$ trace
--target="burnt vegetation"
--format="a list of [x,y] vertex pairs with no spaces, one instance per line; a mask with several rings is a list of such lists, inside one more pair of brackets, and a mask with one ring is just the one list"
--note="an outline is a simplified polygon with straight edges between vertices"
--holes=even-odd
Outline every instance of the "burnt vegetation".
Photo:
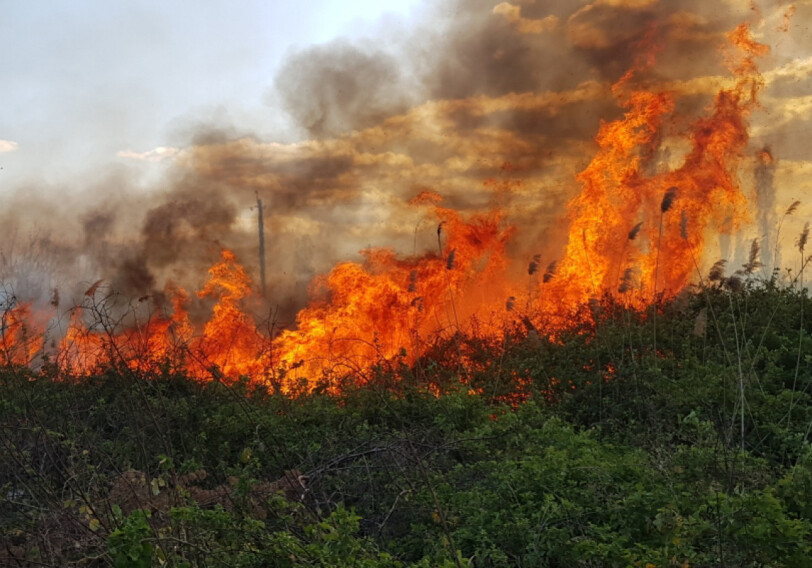
[[247,378],[233,382],[193,380],[172,368],[136,370],[110,356],[108,370],[78,379],[47,363],[36,371],[9,363],[0,373],[0,565],[13,566],[808,566],[812,557],[812,322],[808,316],[812,303],[802,285],[802,271],[781,285],[744,268],[733,287],[720,264],[705,284],[640,311],[627,307],[622,296],[595,298],[575,319],[578,327],[550,335],[519,319],[500,336],[458,333],[440,341],[410,366],[404,356],[381,360],[368,371],[348,375],[337,388],[334,376],[317,389],[290,397]]

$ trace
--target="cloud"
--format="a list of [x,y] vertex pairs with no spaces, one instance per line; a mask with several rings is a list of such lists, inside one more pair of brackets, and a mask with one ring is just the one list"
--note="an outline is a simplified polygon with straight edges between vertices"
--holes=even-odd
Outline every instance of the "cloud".
[[8,140],[0,139],[0,153],[11,152],[16,151],[19,146],[17,142]]
[[174,158],[181,151],[177,148],[173,147],[165,147],[161,146],[145,152],[137,152],[130,150],[125,150],[117,152],[117,156],[121,158],[150,162],[158,162]]

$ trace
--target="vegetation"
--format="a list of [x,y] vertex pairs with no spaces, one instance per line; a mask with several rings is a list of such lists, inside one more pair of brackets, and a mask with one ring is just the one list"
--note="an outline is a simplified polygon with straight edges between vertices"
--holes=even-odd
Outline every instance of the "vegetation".
[[356,376],[338,397],[319,391],[291,399],[250,383],[196,382],[167,370],[146,375],[112,365],[105,375],[66,381],[53,369],[8,368],[0,373],[0,564],[11,566],[471,566],[812,567],[812,303],[804,291],[750,278],[744,282],[718,281],[654,308],[640,314],[609,298],[585,308],[581,326],[555,338],[521,323],[497,341],[456,335],[411,367],[396,359],[380,362],[362,382]]

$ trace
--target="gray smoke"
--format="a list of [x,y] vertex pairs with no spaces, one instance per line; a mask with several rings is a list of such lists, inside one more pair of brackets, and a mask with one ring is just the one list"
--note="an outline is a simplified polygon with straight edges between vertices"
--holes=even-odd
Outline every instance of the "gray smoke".
[[[196,127],[169,174],[148,191],[129,187],[124,173],[88,180],[84,201],[55,203],[49,192],[21,188],[0,215],[0,248],[7,257],[20,258],[20,245],[11,254],[10,245],[35,235],[27,253],[40,260],[35,270],[5,264],[4,275],[28,273],[44,283],[43,273],[58,273],[40,287],[24,284],[39,299],[49,297],[53,282],[92,281],[102,277],[125,297],[160,296],[168,281],[196,291],[223,247],[233,249],[254,279],[258,279],[256,212],[251,210],[258,194],[267,207],[265,218],[270,305],[281,307],[282,320],[289,323],[305,300],[310,278],[369,246],[390,246],[404,254],[436,249],[435,220],[407,202],[422,190],[434,190],[444,197],[444,205],[469,213],[498,204],[518,230],[509,248],[523,271],[528,258],[539,251],[552,260],[560,248],[563,205],[579,189],[575,177],[595,151],[594,137],[601,123],[623,114],[609,87],[644,53],[657,53],[657,64],[636,76],[634,85],[656,88],[727,73],[718,51],[724,33],[750,15],[749,8],[696,0],[673,0],[628,2],[567,0],[499,2],[482,0],[454,0],[426,10],[425,20],[412,29],[383,28],[378,35],[354,43],[344,39],[292,52],[270,85],[267,100],[288,113],[302,135],[294,144],[277,144],[274,139],[227,128]],[[775,165],[757,167],[761,232],[768,234]],[[677,102],[683,127],[708,105],[715,87],[689,89]],[[668,147],[647,157],[653,168],[668,160]]]

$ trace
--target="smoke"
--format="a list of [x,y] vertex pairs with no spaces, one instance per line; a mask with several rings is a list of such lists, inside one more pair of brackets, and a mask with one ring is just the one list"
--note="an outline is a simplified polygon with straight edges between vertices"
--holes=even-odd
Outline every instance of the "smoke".
[[[675,92],[681,117],[663,133],[661,151],[650,159],[660,167],[679,161],[683,148],[669,140],[670,131],[691,120],[707,105],[726,71],[718,49],[726,32],[743,19],[754,17],[747,2],[710,3],[700,0],[593,0],[512,1],[458,0],[425,10],[424,20],[412,29],[382,28],[378,35],[356,42],[343,39],[291,53],[270,85],[267,100],[290,115],[301,137],[291,144],[227,129],[197,128],[162,179],[146,192],[117,177],[96,183],[69,207],[21,188],[3,216],[3,250],[7,257],[12,235],[35,234],[38,226],[52,227],[58,235],[39,233],[36,249],[47,268],[86,282],[102,277],[125,296],[159,295],[167,282],[198,290],[223,246],[232,249],[258,281],[255,195],[267,205],[265,220],[270,304],[281,307],[282,319],[289,322],[304,302],[311,277],[371,246],[392,247],[404,255],[436,248],[436,220],[408,202],[421,191],[432,190],[444,197],[444,205],[467,213],[498,206],[518,229],[509,249],[520,265],[539,250],[547,261],[561,251],[563,205],[579,189],[575,178],[595,151],[594,137],[600,125],[624,112],[610,86],[642,57],[656,56],[657,64],[635,75],[635,84]],[[770,225],[772,171],[764,164],[757,169],[761,232]],[[38,212],[15,219],[11,208]],[[50,285],[33,293],[44,299]]]
[[292,54],[283,66],[274,83],[285,108],[301,127],[314,137],[336,136],[351,130],[373,126],[395,113],[404,112],[409,106],[409,87],[399,67],[397,59],[371,45],[361,46],[353,45],[344,40],[337,40],[325,45],[313,47]]

